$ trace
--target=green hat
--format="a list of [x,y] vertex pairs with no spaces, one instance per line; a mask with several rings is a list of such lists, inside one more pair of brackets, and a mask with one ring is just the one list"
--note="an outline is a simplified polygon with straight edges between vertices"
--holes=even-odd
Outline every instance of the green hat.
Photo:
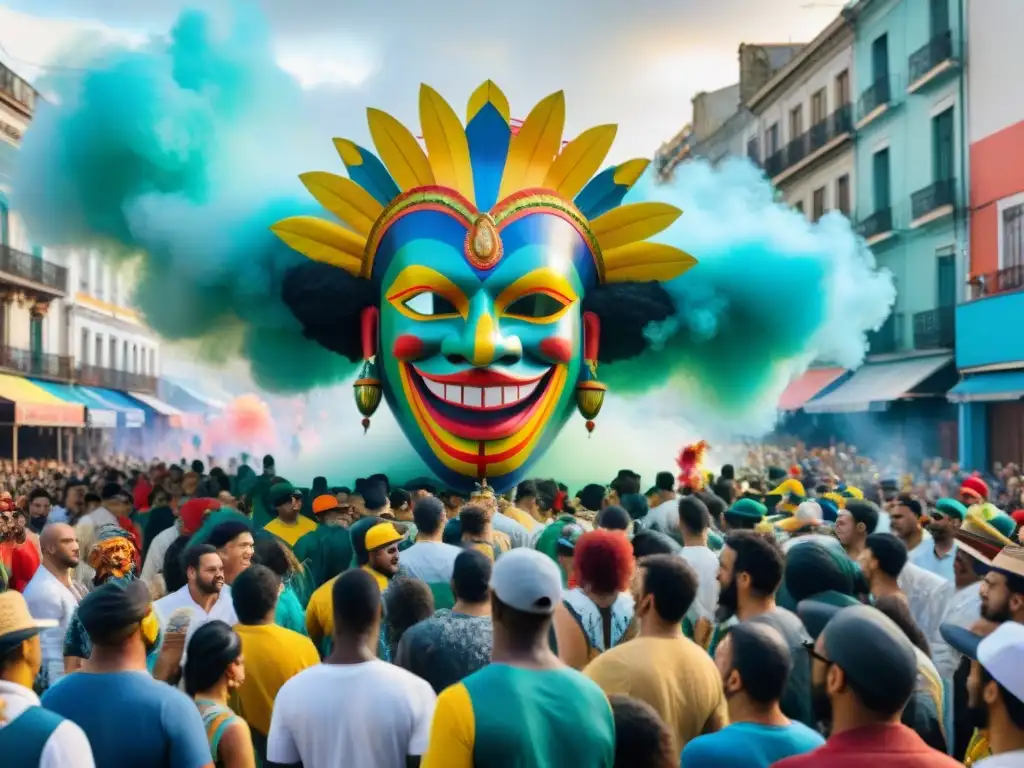
[[732,516],[746,520],[761,521],[767,513],[767,509],[764,504],[752,499],[746,498],[742,498],[738,500],[727,510],[726,514]]
[[774,482],[779,482],[785,479],[788,475],[786,470],[782,468],[773,466],[768,468],[768,480]]
[[285,503],[292,497],[301,496],[301,494],[290,482],[282,482],[273,485],[269,490],[271,505],[275,508]]
[[967,508],[958,500],[951,498],[941,498],[935,504],[935,509],[944,515],[961,520],[965,520],[967,513]]
[[1012,538],[1017,526],[1014,520],[1009,516],[1001,512],[998,514],[994,515],[988,520],[989,524],[997,530],[1004,536],[1008,538]]

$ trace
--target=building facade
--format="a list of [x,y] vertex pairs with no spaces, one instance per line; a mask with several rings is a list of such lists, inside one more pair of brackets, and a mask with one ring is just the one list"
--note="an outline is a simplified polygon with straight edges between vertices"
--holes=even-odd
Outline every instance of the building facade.
[[815,221],[832,209],[850,216],[855,186],[851,96],[853,29],[845,18],[839,17],[804,48],[763,87],[748,100],[747,105],[754,117],[743,138],[744,153],[762,168],[786,201]]
[[990,467],[994,462],[1024,464],[1024,340],[1017,329],[1024,315],[1024,82],[1017,76],[1024,22],[1019,3],[1012,0],[971,0],[967,5],[967,39],[970,55],[967,84],[969,110],[970,222],[969,270],[956,314],[956,362],[962,378],[950,395],[960,406],[960,459],[966,467]]

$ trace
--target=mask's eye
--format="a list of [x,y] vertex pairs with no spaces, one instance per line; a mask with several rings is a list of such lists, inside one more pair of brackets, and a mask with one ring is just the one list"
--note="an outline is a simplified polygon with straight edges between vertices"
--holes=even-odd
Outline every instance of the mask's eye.
[[442,295],[431,291],[426,291],[416,295],[403,303],[405,307],[416,314],[426,317],[444,317],[458,315],[458,311],[454,304]]
[[510,303],[505,310],[506,316],[518,317],[528,319],[548,319],[558,314],[565,308],[565,304],[547,293],[538,292],[523,296]]

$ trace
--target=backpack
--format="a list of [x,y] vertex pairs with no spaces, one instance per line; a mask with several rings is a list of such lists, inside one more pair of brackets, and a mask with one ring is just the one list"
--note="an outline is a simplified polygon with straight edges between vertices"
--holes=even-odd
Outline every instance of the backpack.
[[51,735],[64,722],[64,718],[39,706],[31,706],[9,724],[0,729],[0,754],[4,755],[3,768],[38,768],[41,762],[41,756]]

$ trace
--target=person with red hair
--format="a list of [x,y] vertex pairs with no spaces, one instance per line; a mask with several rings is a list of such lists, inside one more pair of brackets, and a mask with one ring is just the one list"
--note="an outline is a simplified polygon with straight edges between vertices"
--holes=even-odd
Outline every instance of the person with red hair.
[[628,538],[615,531],[600,529],[582,534],[574,543],[573,568],[569,590],[564,593],[562,603],[556,610],[554,620],[555,636],[559,658],[570,667],[580,670],[598,655],[631,637],[634,601],[629,589],[634,569],[632,546]]

